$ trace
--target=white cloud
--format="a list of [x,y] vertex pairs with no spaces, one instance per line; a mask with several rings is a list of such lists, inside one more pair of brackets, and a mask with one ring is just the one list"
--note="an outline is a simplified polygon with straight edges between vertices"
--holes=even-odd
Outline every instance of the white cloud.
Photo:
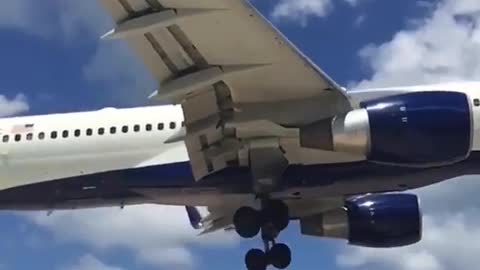
[[363,23],[364,24],[365,21],[367,17],[365,14],[362,14],[358,16],[357,17],[355,20],[354,24],[356,27],[360,27]]
[[359,0],[343,0],[352,6],[356,6],[359,2]]
[[20,29],[30,34],[43,35],[45,34],[46,29],[42,27],[42,24],[37,24],[38,21],[43,19],[43,13],[35,10],[35,6],[31,0],[18,0],[14,1],[9,1],[2,3],[2,7],[0,10],[0,28],[9,28]]
[[406,270],[411,269],[434,270],[445,270],[450,269],[469,270],[477,269],[478,260],[477,255],[480,248],[480,211],[478,207],[480,199],[477,194],[480,189],[477,176],[468,176],[454,179],[435,185],[423,188],[417,191],[421,199],[422,209],[427,214],[424,218],[423,238],[421,242],[411,246],[389,249],[377,249],[349,247],[337,256],[337,262],[342,268],[359,269],[379,269]]
[[98,93],[100,97],[114,104],[122,106],[142,105],[148,102],[147,96],[158,88],[149,73],[140,61],[122,41],[101,41],[99,37],[113,27],[112,19],[99,4],[97,0],[65,0],[46,3],[48,8],[38,10],[38,4],[36,0],[16,0],[3,4],[0,10],[0,28],[14,29],[46,39],[62,42],[67,46],[73,45],[80,40],[83,42],[87,41],[94,45],[95,49],[90,58],[85,61],[84,76],[91,84],[105,90]]
[[297,22],[304,26],[307,24],[308,19],[310,16],[323,17],[327,15],[333,8],[332,0],[281,0],[273,9],[271,16],[276,20],[285,19]]
[[62,270],[123,270],[123,268],[115,266],[108,265],[97,259],[97,258],[90,254],[87,254],[83,256],[74,264],[62,268]]
[[104,34],[105,32],[113,27],[113,22],[110,16],[106,16],[104,9],[100,5],[98,0],[84,0],[80,1],[76,0],[64,0],[56,2],[58,18],[58,27],[59,25],[65,39],[70,40],[76,38],[93,38],[97,38]]
[[25,96],[23,94],[19,94],[14,98],[9,100],[8,98],[2,95],[0,95],[0,117],[12,116],[13,115],[19,114],[25,112],[29,110],[29,105],[27,101]]
[[197,258],[188,249],[193,245],[217,245],[230,246],[236,243],[235,235],[224,232],[202,236],[197,236],[198,232],[191,228],[183,207],[178,207],[151,205],[129,206],[124,209],[112,208],[65,211],[58,211],[49,216],[39,213],[35,213],[27,216],[36,224],[49,230],[58,241],[82,243],[96,250],[103,250],[111,248],[125,248],[134,253],[139,261],[146,264],[165,265],[188,268],[192,266]]
[[143,105],[148,102],[148,95],[158,88],[158,85],[153,79],[150,72],[146,68],[139,57],[137,57],[124,41],[110,40],[102,41],[99,37],[113,27],[113,23],[110,17],[103,8],[99,6],[96,0],[79,1],[71,0],[63,2],[59,9],[60,23],[67,41],[77,37],[80,32],[84,35],[81,37],[91,40],[96,40],[96,51],[83,68],[85,79],[94,85],[106,91],[98,94],[115,104],[126,106]]
[[33,0],[16,0],[3,2],[0,11],[0,28],[14,29],[45,38],[60,40],[66,40],[79,37],[78,34],[86,32],[91,34],[100,35],[102,31],[106,31],[112,24],[111,19],[105,16],[102,9],[100,8],[97,0],[84,0],[80,1],[72,0],[67,0],[47,2],[48,8],[39,9],[37,1]]
[[446,216],[428,216],[424,218],[425,224],[423,239],[420,243],[406,247],[390,249],[373,249],[367,248],[349,247],[337,257],[337,261],[340,266],[355,269],[371,269],[376,266],[380,269],[405,270],[413,269],[430,270],[444,270],[451,269],[472,270],[477,269],[478,261],[478,250],[480,250],[480,223],[479,212],[468,212],[453,214]]
[[437,5],[429,17],[421,21],[416,20],[414,29],[400,31],[395,34],[391,41],[378,45],[371,44],[363,49],[360,54],[372,72],[371,78],[358,83],[357,87],[362,88],[392,85],[430,83],[464,80],[480,80],[480,2],[468,0],[446,0]]
[[194,257],[188,249],[183,247],[168,247],[170,248],[152,249],[142,249],[139,253],[139,259],[151,265],[164,266],[171,266],[176,268],[174,269],[189,269],[193,268]]
[[[280,0],[273,8],[271,15],[272,18],[277,21],[281,20],[285,20],[294,22],[298,23],[302,26],[306,26],[310,17],[325,17],[330,14],[334,7],[335,1],[329,0]],[[359,0],[342,0],[347,3],[352,7],[356,6],[359,2]]]
[[[361,51],[360,55],[372,72],[371,77],[355,84],[359,88],[406,85],[463,80],[480,80],[480,2],[475,0],[445,0],[431,7],[431,13],[424,19],[415,21],[409,30],[398,31],[390,41],[383,44],[370,44]],[[375,249],[348,247],[336,259],[340,266],[351,269],[381,269],[404,270],[410,269],[433,270],[460,269],[460,270],[478,269],[478,250],[480,250],[480,198],[478,194],[480,187],[478,177],[470,176],[455,179],[418,190],[426,216],[424,224],[424,236],[421,242],[413,246],[391,249]]]
[[106,89],[105,93],[99,93],[99,95],[105,95],[105,98],[111,100],[114,104],[130,105],[143,105],[148,102],[148,97],[152,92],[158,88],[150,73],[123,41],[104,41],[98,45],[95,53],[87,64],[82,68],[86,79],[93,85],[100,85],[100,89]]

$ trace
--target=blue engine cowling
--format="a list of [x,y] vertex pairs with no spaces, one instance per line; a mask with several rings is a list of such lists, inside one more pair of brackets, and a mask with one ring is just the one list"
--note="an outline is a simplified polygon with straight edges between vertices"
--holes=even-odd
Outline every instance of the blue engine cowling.
[[462,92],[440,91],[429,91],[427,92],[414,92],[379,98],[360,103],[360,108],[338,116],[313,123],[300,128],[300,145],[309,148],[315,148],[364,156],[370,161],[402,166],[428,167],[451,164],[466,159],[471,151],[473,136],[472,111],[468,96]]
[[365,109],[368,115],[369,135],[369,148],[367,159],[387,163],[420,166],[432,166],[453,163],[467,158],[471,150],[472,138],[472,117],[468,98],[464,93],[456,92],[435,91],[431,92],[416,92],[381,98],[361,103],[361,107]]
[[379,248],[399,247],[412,244],[421,240],[422,234],[422,216],[417,196],[412,194],[400,193],[392,193],[388,194],[373,194],[351,197],[346,200],[344,207],[333,209],[317,214],[300,218],[300,226],[302,234],[315,236],[345,239],[352,245]]
[[350,244],[369,247],[394,247],[403,246],[415,243],[421,239],[422,233],[422,217],[418,199],[415,194],[376,194],[354,197],[347,200],[345,205],[348,219],[348,239]]

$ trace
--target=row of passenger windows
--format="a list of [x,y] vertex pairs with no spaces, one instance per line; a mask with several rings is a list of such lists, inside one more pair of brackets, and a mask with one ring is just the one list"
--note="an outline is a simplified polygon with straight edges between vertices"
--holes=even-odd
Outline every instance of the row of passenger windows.
[[[70,130],[64,130],[60,132],[58,131],[51,131],[49,134],[45,132],[38,132],[37,136],[39,140],[44,140],[48,135],[51,139],[55,139],[60,137],[64,138],[68,138],[70,134]],[[100,127],[95,131],[91,128],[86,129],[83,133],[87,136],[92,136],[95,132],[99,135],[103,135],[107,133],[112,134],[117,134],[117,126],[113,126],[109,128]],[[125,125],[118,129],[118,133],[128,133],[131,129],[134,132],[140,132],[142,126],[137,124],[130,129],[130,126]],[[73,136],[78,137],[82,136],[82,130],[76,128],[73,132]],[[144,124],[144,131],[153,131],[153,125],[151,124]],[[34,140],[34,133],[28,133],[24,136],[26,140]],[[17,142],[22,140],[22,134],[15,134],[12,139]],[[159,123],[155,126],[157,130],[164,130],[164,123]],[[9,142],[11,136],[7,135],[2,136],[2,142]],[[169,129],[176,129],[177,123],[175,122],[169,122]],[[182,121],[182,127],[184,124]]]

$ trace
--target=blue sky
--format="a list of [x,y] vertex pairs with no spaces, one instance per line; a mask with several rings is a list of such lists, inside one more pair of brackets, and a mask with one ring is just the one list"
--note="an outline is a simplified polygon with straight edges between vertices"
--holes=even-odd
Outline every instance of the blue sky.
[[[477,0],[403,1],[357,0],[255,0],[254,4],[294,43],[340,84],[354,88],[423,83],[480,78],[480,4]],[[45,0],[40,7],[37,0],[4,0],[0,9],[0,114],[4,116],[15,114],[39,114],[97,109],[110,106],[125,107],[149,104],[146,96],[156,88],[147,72],[122,43],[100,42],[98,37],[111,28],[111,21],[93,0]],[[141,206],[121,209],[106,209],[69,212],[54,212],[50,217],[43,213],[1,213],[0,218],[0,269],[116,270],[141,269],[243,269],[243,255],[250,247],[260,247],[260,240],[241,241],[232,234],[224,233],[198,238],[190,228],[183,210],[175,207]],[[290,269],[419,269],[432,270],[455,269],[476,269],[480,247],[479,186],[474,177],[464,177],[420,191],[426,214],[425,239],[413,247],[380,251],[346,246],[344,242],[301,236],[295,223],[280,237],[294,249],[294,261]]]

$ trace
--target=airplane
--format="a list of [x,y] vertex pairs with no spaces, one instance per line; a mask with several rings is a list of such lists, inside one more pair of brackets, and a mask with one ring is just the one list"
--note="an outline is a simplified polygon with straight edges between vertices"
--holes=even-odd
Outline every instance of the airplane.
[[[122,39],[141,58],[159,84],[159,89],[149,97],[170,105],[118,109],[109,107],[95,111],[6,118],[0,120],[0,210],[39,210],[74,209],[143,204],[184,205],[191,225],[203,234],[221,230],[233,230],[242,238],[262,237],[264,249],[250,249],[245,256],[246,269],[264,270],[271,265],[282,270],[291,264],[292,254],[288,246],[277,242],[278,235],[294,220],[298,221],[301,233],[305,235],[343,239],[352,245],[381,248],[404,246],[420,241],[422,234],[422,214],[418,196],[404,192],[459,176],[480,173],[480,82],[460,82],[346,91],[304,55],[246,0],[99,0],[117,26],[102,37],[105,41]],[[202,215],[197,207],[207,207],[208,214]]]

